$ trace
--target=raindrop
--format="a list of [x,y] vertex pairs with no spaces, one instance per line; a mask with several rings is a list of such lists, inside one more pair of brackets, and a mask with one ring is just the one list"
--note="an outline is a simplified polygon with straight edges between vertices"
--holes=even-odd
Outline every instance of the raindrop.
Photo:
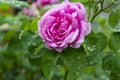
[[79,66],[78,68],[73,70],[75,75],[78,76],[80,75],[80,70],[81,68]]
[[112,72],[106,69],[105,72],[110,73]]
[[17,5],[15,6],[19,8],[20,6],[21,5]]
[[9,4],[8,0],[7,2],[6,0],[6,4]]
[[27,45],[30,46],[31,45],[28,41]]
[[11,4],[15,5],[13,4],[15,4],[14,0]]
[[120,52],[120,50],[117,51]]
[[94,62],[90,62],[91,66],[93,63]]
[[115,1],[114,3],[116,4],[118,2]]
[[81,57],[78,57],[79,60],[81,60]]
[[116,54],[113,54],[112,57],[116,57]]
[[78,70],[82,69],[80,68],[82,67],[78,67]]
[[85,63],[88,65],[90,63]]
[[93,45],[93,48],[97,47],[95,46],[97,45]]
[[75,75],[78,76],[80,75],[80,72],[75,72]]
[[34,43],[31,45],[35,46],[37,44]]
[[19,40],[20,40],[22,36],[23,30],[22,30],[19,35]]
[[99,61],[101,58],[102,57],[98,57]]
[[90,55],[87,51],[86,56],[88,57]]

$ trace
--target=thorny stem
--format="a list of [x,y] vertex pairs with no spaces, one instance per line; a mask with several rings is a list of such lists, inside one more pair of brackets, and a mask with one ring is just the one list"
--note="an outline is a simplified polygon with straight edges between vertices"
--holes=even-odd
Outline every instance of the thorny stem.
[[100,14],[100,13],[104,11],[114,4],[116,0],[113,1],[112,3],[108,4],[108,6],[104,8],[103,7],[104,0],[101,2],[101,7],[100,11],[99,11],[95,14],[94,15],[91,20],[91,24],[93,22],[96,16]]

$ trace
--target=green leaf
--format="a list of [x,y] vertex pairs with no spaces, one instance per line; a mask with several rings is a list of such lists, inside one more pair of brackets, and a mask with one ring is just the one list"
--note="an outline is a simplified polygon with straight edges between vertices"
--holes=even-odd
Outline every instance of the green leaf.
[[53,51],[48,50],[47,49],[45,53],[42,57],[41,62],[41,67],[44,74],[47,80],[49,80],[53,77],[55,70],[56,63],[59,57],[59,54]]
[[107,2],[113,2],[113,0],[104,0]]
[[103,59],[102,67],[106,72],[111,73],[116,73],[113,75],[120,74],[120,53],[118,52],[110,52],[109,55],[105,56]]
[[62,52],[60,57],[61,57],[66,66],[66,68],[67,66],[69,70],[72,74],[73,73],[74,76],[79,77],[81,72],[84,68],[86,64],[86,55],[83,47],[82,46],[78,49],[70,48],[68,48]]
[[[0,15],[0,25],[4,23],[4,18],[6,18],[2,15]],[[1,9],[0,8],[0,10],[1,10]],[[1,29],[0,28],[0,30],[1,30]]]
[[101,51],[97,50],[93,50],[93,51],[88,52],[86,57],[87,65],[89,66],[90,65],[94,65],[98,63],[100,61],[101,61],[103,56],[101,55],[103,55]]
[[36,37],[33,37],[34,39],[30,41],[31,44],[28,48],[28,52],[30,57],[33,58],[41,57],[43,55],[41,54],[45,49],[46,51],[45,46],[45,45],[42,40],[39,36],[36,36],[35,35],[35,34],[33,35]]
[[26,28],[26,26],[27,26],[31,23],[27,20],[24,20],[20,26],[20,29],[24,30],[22,29]]
[[106,48],[108,41],[106,35],[102,33],[97,33],[96,35],[97,37],[97,41],[98,39],[96,46],[98,50],[102,50]]
[[110,80],[120,80],[120,73],[116,73],[112,72],[110,75]]
[[111,35],[110,39],[109,44],[110,49],[119,50],[120,50],[120,32],[115,32]]
[[18,8],[29,7],[29,3],[28,5],[27,3],[23,1],[11,0],[0,0],[0,5],[3,4],[1,5],[6,4],[7,4],[12,6],[16,8]]
[[34,66],[38,67],[40,69],[41,64],[40,61],[41,63],[41,58],[45,53],[47,49],[45,48],[41,48],[37,54],[33,54],[35,53],[36,46],[30,46],[29,49],[29,60],[31,65]]
[[4,34],[1,30],[0,33],[0,45],[2,41],[3,40]]
[[40,65],[41,67],[40,61],[41,63],[41,56],[33,58],[32,59],[30,55],[29,57],[29,60],[30,64],[38,69],[41,69]]
[[11,7],[9,5],[5,4],[1,5],[0,6],[0,10],[5,11],[6,11]]
[[21,24],[20,29],[22,29],[24,33],[28,31],[29,30],[34,33],[34,32],[38,31],[38,25],[37,24],[39,19],[37,18],[35,18],[30,24],[30,22],[26,20]]
[[87,0],[69,0],[73,2],[79,2],[77,1],[84,3],[82,2],[87,2]]
[[91,33],[93,34],[88,35],[85,40],[85,43],[87,47],[91,50],[95,49],[100,50],[101,50],[105,49],[108,41],[106,35],[102,33],[96,33],[98,34]]
[[7,50],[10,52],[22,52],[20,51],[25,52],[26,52],[28,47],[29,46],[31,42],[30,42],[33,38],[31,40],[31,37],[33,37],[31,33],[28,32],[25,34],[20,38],[19,36],[19,32],[18,32],[14,35],[13,36],[9,42]]
[[120,13],[118,12],[112,12],[109,17],[109,21],[108,21],[110,26],[114,27],[118,24],[120,17]]
[[38,31],[38,22],[39,18],[35,18],[30,25],[30,30],[33,32]]
[[91,33],[91,34],[85,37],[85,45],[86,43],[87,47],[90,47],[92,49],[96,47],[97,42],[97,38],[95,34],[93,33]]
[[66,80],[75,80],[75,78],[73,74],[68,72],[67,75],[68,73],[67,78]]
[[10,40],[16,32],[15,30],[12,30],[8,32],[4,35],[3,41]]

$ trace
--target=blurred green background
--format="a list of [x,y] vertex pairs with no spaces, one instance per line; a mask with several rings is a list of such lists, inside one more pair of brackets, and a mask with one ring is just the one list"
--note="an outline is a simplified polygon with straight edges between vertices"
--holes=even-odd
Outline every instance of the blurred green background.
[[[35,17],[31,17],[25,14],[21,11],[24,7],[30,7],[32,2],[36,1],[34,0],[29,0],[22,2],[18,0],[8,0],[4,1],[0,0],[0,80],[46,80],[43,72],[41,68],[41,57],[43,56],[43,52],[47,50],[44,48],[44,44],[40,38],[37,31],[37,22],[44,13],[49,9],[55,5],[49,5],[45,7],[41,8],[38,8],[39,13],[40,14]],[[87,57],[90,59],[91,65],[87,66],[80,74],[79,78],[74,79],[73,75],[66,70],[66,66],[61,59],[58,59],[57,64],[55,67],[55,73],[51,80],[120,80],[120,63],[119,65],[120,58],[120,54],[115,57],[116,64],[115,62],[111,60],[113,56],[109,54],[108,58],[102,58],[107,55],[107,53],[112,50],[108,48],[108,43],[107,46],[104,50],[99,52],[95,51],[91,53],[91,56]],[[109,25],[110,20],[109,20],[111,12],[108,11],[115,11],[116,6],[118,6],[120,1],[117,2],[117,3],[104,12],[98,15],[97,16],[92,23],[92,32],[89,39],[91,39],[89,43],[93,46],[95,44],[96,40],[95,36],[92,35],[92,33],[96,33],[94,34],[100,33],[104,34],[107,38],[109,41],[112,31],[116,32],[120,32],[120,28],[119,23],[115,23],[118,22],[113,19],[114,23],[110,25],[118,24],[114,28]],[[94,12],[98,12],[97,11],[100,7],[100,3],[95,1],[98,1],[96,0],[71,0],[72,2],[77,1],[81,2],[87,7],[89,22],[93,16]],[[112,0],[104,0],[105,2],[103,7],[105,7],[107,4],[112,3]],[[114,70],[112,72],[110,67],[116,65]],[[118,41],[118,46],[120,43],[120,38]],[[103,60],[107,61],[105,62],[107,63],[103,64]],[[61,0],[59,3],[63,2]],[[44,63],[42,64],[48,64],[46,63],[42,62]],[[119,33],[118,36],[120,36]],[[119,70],[118,71],[118,72],[115,71]],[[57,5],[59,4],[54,4]]]

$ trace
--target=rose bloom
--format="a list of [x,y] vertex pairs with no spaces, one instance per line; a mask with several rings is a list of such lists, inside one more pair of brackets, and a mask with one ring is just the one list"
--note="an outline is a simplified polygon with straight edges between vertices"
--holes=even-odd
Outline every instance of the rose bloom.
[[35,17],[39,15],[39,11],[37,9],[34,5],[34,3],[31,7],[27,8],[23,8],[22,11],[24,14],[30,17]]
[[44,6],[50,4],[56,3],[60,1],[58,0],[38,0],[35,2],[34,3],[37,7]]
[[64,1],[64,2],[56,7],[51,9],[42,16],[41,20],[39,20],[38,24],[38,28],[39,34],[44,41],[45,41],[46,45],[46,47],[52,50],[54,49],[59,52],[62,52],[62,50],[69,46],[75,48],[79,48],[80,46],[84,41],[84,37],[90,33],[91,31],[90,23],[89,23],[87,19],[86,10],[85,8],[81,3],[77,2],[71,3],[68,1]]

